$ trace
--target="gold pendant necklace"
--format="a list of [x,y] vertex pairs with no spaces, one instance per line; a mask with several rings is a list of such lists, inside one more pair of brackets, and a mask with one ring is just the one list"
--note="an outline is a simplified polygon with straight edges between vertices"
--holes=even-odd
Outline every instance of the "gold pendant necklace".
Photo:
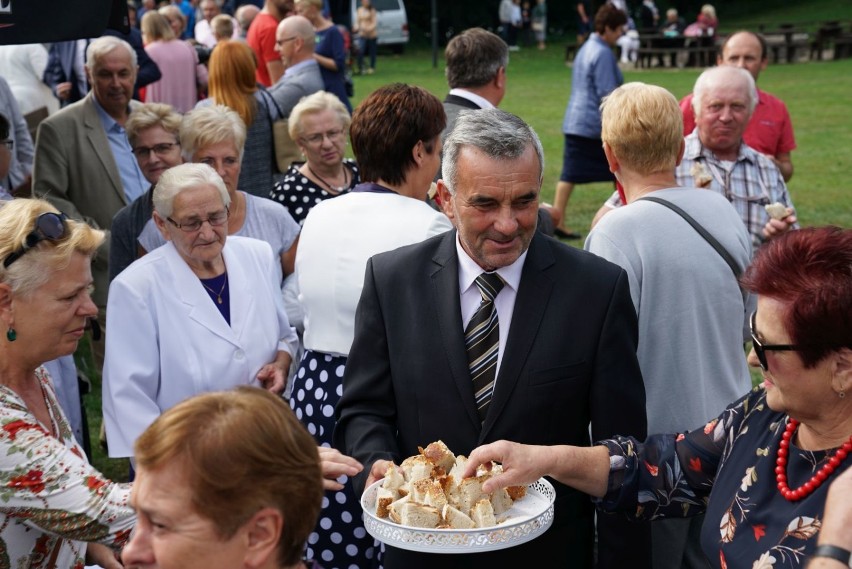
[[227,286],[228,281],[226,272],[225,277],[222,286],[218,293],[213,289],[208,286],[201,280],[202,287],[203,286],[209,291],[216,296],[217,303],[221,305],[223,302],[222,295],[226,286]]

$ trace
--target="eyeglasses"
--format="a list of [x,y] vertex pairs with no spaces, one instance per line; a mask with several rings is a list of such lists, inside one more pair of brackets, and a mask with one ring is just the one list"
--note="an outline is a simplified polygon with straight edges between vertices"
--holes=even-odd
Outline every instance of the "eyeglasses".
[[276,40],[276,45],[281,46],[290,41],[297,39],[297,38],[298,37],[294,36],[293,37],[285,38],[281,40]]
[[220,226],[227,222],[229,212],[226,207],[225,210],[212,214],[206,219],[197,219],[182,223],[178,223],[170,217],[165,218],[176,227],[181,230],[188,233],[198,231],[203,226],[204,222],[208,222],[212,226]]
[[35,227],[27,236],[25,240],[25,244],[19,249],[8,256],[3,262],[4,268],[8,268],[12,263],[21,257],[29,250],[36,246],[40,241],[47,240],[56,241],[62,238],[66,232],[66,228],[65,221],[68,217],[63,213],[59,213],[47,212],[40,215],[36,218]]
[[753,347],[761,367],[764,372],[769,372],[768,362],[766,358],[766,351],[801,351],[807,349],[821,348],[836,349],[843,347],[839,345],[819,344],[781,345],[772,345],[764,344],[758,339],[755,331],[756,311],[750,316],[750,331]]
[[308,136],[301,137],[304,142],[313,145],[321,145],[326,136],[331,142],[337,142],[344,136],[344,129],[334,129],[336,130],[331,130],[324,133],[318,133]]
[[159,156],[163,156],[169,153],[175,146],[179,146],[178,141],[173,143],[165,143],[155,144],[154,146],[150,147],[139,146],[132,149],[133,154],[139,159],[145,159],[149,158],[151,152]]
[[14,140],[8,139],[6,140],[0,141],[0,144],[2,144],[6,146],[9,151],[12,151],[14,148]]

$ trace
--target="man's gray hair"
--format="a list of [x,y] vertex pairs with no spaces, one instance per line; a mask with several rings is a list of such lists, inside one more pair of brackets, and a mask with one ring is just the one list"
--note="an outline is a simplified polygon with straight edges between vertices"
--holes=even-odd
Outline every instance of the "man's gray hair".
[[750,73],[744,69],[726,65],[721,65],[705,70],[697,79],[693,89],[693,96],[692,105],[696,117],[700,115],[705,94],[714,87],[721,85],[739,84],[745,89],[748,97],[749,114],[753,113],[755,107],[758,101],[758,95],[754,79]]
[[126,52],[130,55],[132,71],[135,73],[138,64],[136,52],[128,42],[113,36],[103,36],[91,42],[86,51],[86,60],[85,65],[90,72],[94,72],[94,68],[100,59],[117,48],[124,48]]
[[462,148],[468,146],[475,148],[493,159],[518,159],[531,144],[539,159],[539,180],[543,179],[544,155],[542,145],[535,131],[520,118],[497,108],[480,110],[465,110],[460,113],[453,129],[444,142],[442,164],[443,180],[450,193],[455,194],[454,188],[457,178],[457,161]]
[[164,219],[171,216],[173,212],[173,202],[177,195],[184,190],[201,186],[213,186],[219,193],[225,207],[230,206],[230,197],[222,179],[216,171],[207,164],[199,163],[185,163],[166,170],[160,178],[153,192],[153,203],[155,211]]

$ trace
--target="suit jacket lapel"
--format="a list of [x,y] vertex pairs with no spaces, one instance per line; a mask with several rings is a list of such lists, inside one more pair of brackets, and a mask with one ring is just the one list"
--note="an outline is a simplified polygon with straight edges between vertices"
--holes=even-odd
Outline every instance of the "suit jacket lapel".
[[455,385],[468,413],[469,420],[479,429],[481,425],[475,402],[465,346],[464,335],[461,319],[458,262],[456,248],[456,230],[447,233],[441,242],[432,260],[434,264],[431,276],[432,303],[436,308],[438,328]]
[[478,110],[481,108],[477,104],[470,100],[456,95],[448,94],[443,102],[456,105],[467,109],[471,109]]
[[516,297],[511,325],[490,405],[481,435],[483,441],[512,396],[540,328],[550,297],[553,292],[553,281],[546,273],[546,269],[554,264],[555,260],[544,236],[536,232],[530,246],[524,265],[519,288]]
[[127,204],[127,201],[116,162],[111,148],[93,100],[95,94],[91,91],[86,97],[84,104],[85,106],[84,121],[87,137],[103,167],[108,174],[114,190],[119,196],[123,203]]

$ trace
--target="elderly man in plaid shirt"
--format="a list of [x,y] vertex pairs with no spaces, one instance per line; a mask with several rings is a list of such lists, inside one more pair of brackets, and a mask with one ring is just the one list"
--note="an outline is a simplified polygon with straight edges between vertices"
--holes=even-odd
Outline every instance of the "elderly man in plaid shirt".
[[[752,239],[753,249],[759,247],[763,242],[798,226],[792,202],[781,173],[773,162],[744,143],[742,136],[757,102],[757,90],[752,76],[743,69],[727,66],[719,66],[707,70],[701,74],[695,84],[693,102],[696,119],[696,128],[686,139],[682,160],[676,170],[677,183],[682,186],[710,189],[726,197],[740,215]],[[608,211],[623,204],[619,194],[614,194],[604,205],[596,216],[593,225]],[[764,206],[780,203],[784,208],[776,218],[771,217]]]

